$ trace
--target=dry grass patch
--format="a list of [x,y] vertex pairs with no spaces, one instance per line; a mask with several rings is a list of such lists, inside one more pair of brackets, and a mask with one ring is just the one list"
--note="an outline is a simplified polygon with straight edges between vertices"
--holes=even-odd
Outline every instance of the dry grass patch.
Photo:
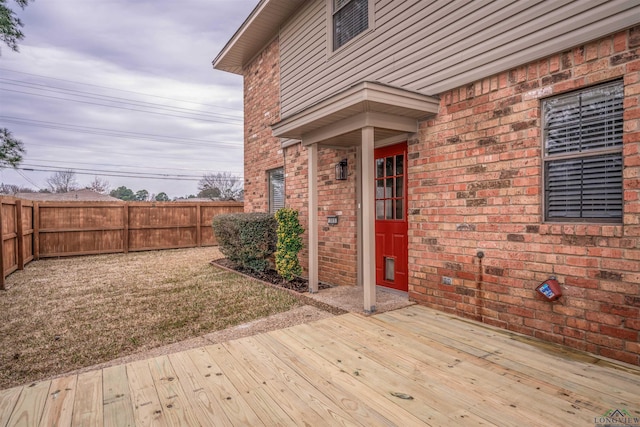
[[8,290],[0,293],[0,389],[45,378],[131,354],[194,337],[287,310],[301,304],[293,295],[211,265],[210,261],[221,256],[216,247],[44,260],[30,263],[24,271],[16,272],[7,279]]

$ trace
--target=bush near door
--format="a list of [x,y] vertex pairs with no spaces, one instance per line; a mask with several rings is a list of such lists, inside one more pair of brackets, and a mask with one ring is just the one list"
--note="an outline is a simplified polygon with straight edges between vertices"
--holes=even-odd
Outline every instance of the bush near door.
[[215,217],[212,222],[213,230],[217,238],[221,252],[233,263],[246,269],[258,272],[264,272],[269,266],[268,258],[275,252],[277,239],[277,222],[273,215],[265,213],[238,213],[234,214],[225,214]]

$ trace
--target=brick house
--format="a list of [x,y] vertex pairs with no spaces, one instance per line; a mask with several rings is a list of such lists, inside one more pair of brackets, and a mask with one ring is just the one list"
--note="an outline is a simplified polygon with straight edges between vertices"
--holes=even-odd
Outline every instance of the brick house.
[[[319,282],[364,287],[364,311],[375,311],[375,284],[406,291],[410,299],[434,308],[632,364],[640,363],[640,4],[627,1],[513,1],[489,2],[334,0],[262,0],[212,63],[216,69],[244,75],[245,117],[245,211],[273,211],[284,205],[300,210],[306,246],[301,258],[313,292]],[[555,276],[563,296],[551,302],[535,289]]]

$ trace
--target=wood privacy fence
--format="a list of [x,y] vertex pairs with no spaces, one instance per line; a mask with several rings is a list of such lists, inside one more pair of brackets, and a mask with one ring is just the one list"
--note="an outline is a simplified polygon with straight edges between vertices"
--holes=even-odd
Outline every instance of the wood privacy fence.
[[40,258],[98,254],[208,246],[217,244],[211,225],[214,216],[225,213],[243,212],[243,203],[239,202],[36,202],[0,196],[0,217],[2,240],[0,247],[0,263],[4,269],[0,277],[0,289],[4,289],[5,277],[16,270],[21,269],[31,260]]

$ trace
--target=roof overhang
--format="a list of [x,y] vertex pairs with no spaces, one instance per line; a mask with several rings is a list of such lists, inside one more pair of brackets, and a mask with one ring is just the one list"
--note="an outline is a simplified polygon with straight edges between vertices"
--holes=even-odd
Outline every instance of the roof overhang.
[[261,0],[249,16],[213,61],[213,68],[237,74],[242,74],[243,66],[249,62],[265,45],[277,35],[282,25],[302,4],[306,0]]
[[286,118],[271,126],[274,136],[285,139],[302,141],[303,146],[318,143],[325,145],[344,146],[353,146],[361,143],[361,129],[365,127],[375,127],[375,141],[391,138],[397,135],[417,132],[419,119],[438,114],[439,99],[429,96],[373,82],[362,82]]

